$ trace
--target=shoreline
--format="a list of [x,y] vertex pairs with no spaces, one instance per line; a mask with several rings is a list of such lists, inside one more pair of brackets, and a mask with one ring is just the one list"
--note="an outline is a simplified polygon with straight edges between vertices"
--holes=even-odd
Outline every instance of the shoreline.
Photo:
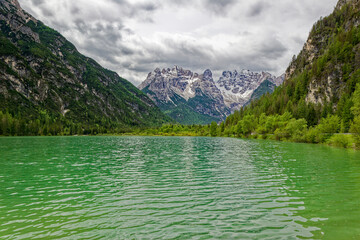
[[135,133],[127,132],[129,133],[115,134],[100,134],[90,135],[92,134],[86,135],[58,135],[50,136],[38,135],[34,136],[30,135],[24,136],[6,136],[0,135],[0,138],[5,138],[28,137],[45,137],[43,138],[52,137],[197,137],[220,138],[230,138],[248,140],[259,140],[276,142],[291,143],[308,144],[313,145],[326,146],[341,149],[347,149],[357,151],[359,151],[360,149],[356,148],[354,140],[351,133],[340,133],[332,134],[332,136],[342,136],[348,138],[351,144],[346,146],[342,146],[338,144],[332,144],[328,142],[324,143],[316,143],[302,142],[278,140],[269,138],[264,138],[264,135],[250,135],[253,137],[248,137],[226,136],[220,136],[200,135],[196,135],[189,133],[183,133],[185,134],[177,133],[165,133],[159,134],[139,133]]

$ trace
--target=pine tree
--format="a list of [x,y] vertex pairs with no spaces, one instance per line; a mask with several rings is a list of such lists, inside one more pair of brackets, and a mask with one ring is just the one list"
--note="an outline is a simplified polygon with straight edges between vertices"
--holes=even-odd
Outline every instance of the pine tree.
[[210,129],[210,135],[213,137],[217,136],[217,128],[218,126],[216,122],[214,120],[211,124]]

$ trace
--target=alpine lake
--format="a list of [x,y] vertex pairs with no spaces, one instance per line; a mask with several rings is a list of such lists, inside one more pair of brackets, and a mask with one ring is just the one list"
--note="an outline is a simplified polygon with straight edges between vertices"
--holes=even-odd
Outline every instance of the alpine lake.
[[360,239],[360,152],[316,145],[222,138],[170,137],[13,137],[0,139],[0,239]]

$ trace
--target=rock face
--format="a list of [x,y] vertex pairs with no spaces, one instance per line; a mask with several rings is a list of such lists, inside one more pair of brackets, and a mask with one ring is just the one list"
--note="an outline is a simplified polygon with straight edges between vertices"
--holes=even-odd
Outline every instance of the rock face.
[[351,6],[353,7],[359,6],[360,1],[358,0],[339,0],[337,4],[336,9],[339,10],[344,6],[347,4],[353,5]]
[[228,114],[230,114],[230,109],[224,104],[224,100],[220,91],[217,87],[213,79],[211,70],[207,70],[202,74],[194,73],[177,66],[173,68],[161,69],[156,69],[148,75],[147,79],[138,87],[151,98],[164,112],[176,120],[181,123],[188,124],[196,123],[201,124],[208,123],[212,121],[220,121],[225,119]]
[[48,27],[21,9],[17,0],[0,0],[0,110],[36,118],[40,112],[47,111],[49,115],[62,117],[77,123],[97,124],[101,122],[112,121],[127,126],[159,124],[169,120],[156,106],[149,98],[130,83],[120,77],[115,73],[103,68],[93,60],[80,54],[75,47],[57,32]]
[[355,32],[359,32],[360,22],[359,14],[360,12],[360,0],[339,0],[334,11],[330,16],[320,19],[313,27],[303,49],[298,56],[294,58],[286,72],[286,76],[285,85],[291,84],[287,81],[306,73],[309,78],[307,82],[306,91],[307,93],[305,101],[316,105],[322,105],[332,103],[335,109],[337,103],[344,93],[351,94],[354,86],[348,87],[349,81],[357,82],[358,77],[356,76],[357,72],[360,67],[360,46],[357,39],[351,36],[356,35]]
[[194,123],[201,124],[208,123],[212,121],[222,121],[232,112],[238,110],[248,102],[253,96],[254,91],[266,80],[274,85],[270,87],[262,92],[273,92],[274,86],[278,86],[284,81],[284,76],[277,78],[268,73],[255,73],[248,71],[224,71],[218,81],[214,81],[211,70],[207,70],[202,74],[193,73],[192,71],[175,66],[173,69],[157,69],[150,73],[145,81],[138,87],[145,93],[166,113],[181,123],[188,124]]
[[[276,86],[281,85],[284,80],[284,76],[276,77],[266,72],[258,73],[252,72],[248,70],[243,70],[239,72],[235,71],[224,71],[222,75],[218,81],[217,80],[217,85],[221,91],[221,92],[224,97],[225,103],[232,111],[239,110],[243,106],[251,99],[252,95],[257,88],[266,80],[272,83]],[[272,92],[273,88],[268,91]]]

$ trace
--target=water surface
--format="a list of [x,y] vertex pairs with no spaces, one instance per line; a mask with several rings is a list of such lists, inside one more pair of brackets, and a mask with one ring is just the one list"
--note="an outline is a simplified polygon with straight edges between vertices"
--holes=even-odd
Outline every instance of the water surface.
[[15,138],[0,138],[0,239],[360,239],[360,152],[313,145],[244,140],[225,138],[139,137],[21,137]]

